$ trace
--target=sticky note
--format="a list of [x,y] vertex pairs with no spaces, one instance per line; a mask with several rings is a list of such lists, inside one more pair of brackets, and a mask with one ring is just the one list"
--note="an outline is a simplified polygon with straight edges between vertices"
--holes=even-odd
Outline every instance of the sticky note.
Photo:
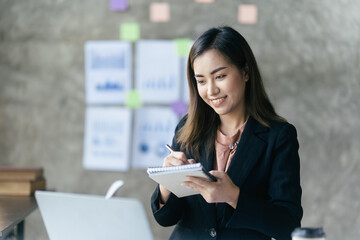
[[195,0],[195,2],[200,3],[212,3],[215,1],[213,0]]
[[258,15],[258,10],[256,5],[245,4],[243,5],[239,5],[238,10],[238,20],[240,23],[247,24],[255,24],[257,23]]
[[168,3],[152,3],[150,6],[149,11],[150,9],[150,21],[155,22],[166,22],[170,20],[170,7]]
[[109,3],[109,9],[112,11],[124,11],[128,9],[128,0],[110,0]]
[[137,23],[134,22],[130,23],[124,23],[120,25],[120,39],[122,40],[134,42],[138,40],[140,37],[140,25]]
[[189,53],[190,43],[190,39],[184,38],[178,38],[180,39],[175,39],[176,47],[176,51],[178,56],[182,57],[186,57]]
[[173,102],[171,105],[171,107],[174,113],[178,115],[180,117],[184,117],[188,110],[188,108],[187,104],[183,101],[181,100],[180,100]]
[[131,91],[127,92],[126,97],[125,106],[131,108],[139,108],[142,104],[142,103],[139,92],[136,90],[129,90]]

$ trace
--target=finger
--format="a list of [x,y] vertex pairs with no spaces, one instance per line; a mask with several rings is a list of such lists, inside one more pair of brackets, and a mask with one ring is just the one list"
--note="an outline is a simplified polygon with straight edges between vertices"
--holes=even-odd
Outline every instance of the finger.
[[183,164],[187,164],[188,162],[188,160],[186,156],[183,152],[179,152],[175,151],[171,153],[170,156],[171,156],[183,162],[185,163]]
[[215,177],[220,179],[225,178],[223,177],[227,174],[223,171],[213,170],[209,172],[209,173]]
[[187,160],[187,159],[186,155],[182,152],[178,151],[175,151],[170,154],[171,155],[179,159]]
[[177,166],[186,164],[187,163],[183,161],[176,158],[169,158],[165,160],[164,164],[165,168],[167,166]]
[[181,185],[194,190],[201,193],[203,191],[204,191],[205,188],[203,187],[202,186],[190,181],[185,181],[181,183]]
[[205,188],[207,188],[211,186],[211,182],[208,179],[200,177],[187,176],[187,178],[188,178],[190,182],[195,183],[195,184]]
[[191,164],[193,164],[197,162],[193,159],[188,159],[188,162]]
[[168,156],[164,158],[163,165],[163,167],[172,166],[177,166],[181,165],[188,164],[187,158],[186,157],[184,153],[180,152],[173,152],[168,155]]
[[169,156],[165,158],[163,162],[163,167],[176,166],[182,165],[186,164],[182,161],[176,158]]

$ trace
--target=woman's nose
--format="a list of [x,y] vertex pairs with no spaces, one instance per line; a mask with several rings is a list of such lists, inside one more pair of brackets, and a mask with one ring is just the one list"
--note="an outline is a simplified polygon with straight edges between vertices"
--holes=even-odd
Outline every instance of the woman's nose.
[[219,91],[219,89],[215,82],[216,81],[211,80],[210,82],[209,80],[208,89],[208,95],[211,96],[216,95]]

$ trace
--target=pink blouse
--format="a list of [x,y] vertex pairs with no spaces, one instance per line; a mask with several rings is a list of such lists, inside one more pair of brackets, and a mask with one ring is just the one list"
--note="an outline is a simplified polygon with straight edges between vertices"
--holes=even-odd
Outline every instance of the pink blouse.
[[246,123],[246,121],[237,132],[232,136],[227,136],[222,133],[218,128],[217,133],[217,135],[215,143],[216,157],[216,161],[214,161],[214,169],[217,170],[223,171],[227,171],[233,156],[235,154],[237,147],[237,143],[240,141],[241,135],[245,127]]

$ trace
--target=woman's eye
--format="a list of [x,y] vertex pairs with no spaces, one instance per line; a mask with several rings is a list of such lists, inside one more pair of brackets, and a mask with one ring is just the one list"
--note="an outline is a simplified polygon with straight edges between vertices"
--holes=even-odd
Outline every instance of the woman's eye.
[[205,82],[205,80],[197,80],[197,83],[200,84],[204,84]]
[[217,79],[221,79],[225,77],[227,75],[220,75],[215,78]]

